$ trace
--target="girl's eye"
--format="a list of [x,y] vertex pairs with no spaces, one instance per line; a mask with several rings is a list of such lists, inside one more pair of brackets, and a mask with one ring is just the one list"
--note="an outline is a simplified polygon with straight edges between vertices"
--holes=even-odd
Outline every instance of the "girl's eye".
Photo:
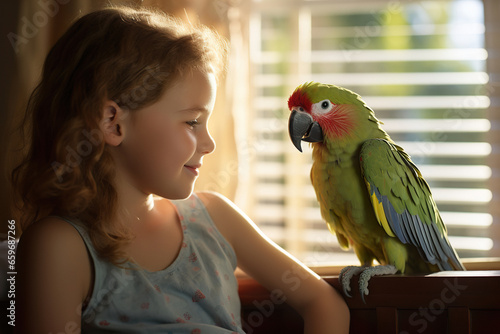
[[198,124],[198,120],[196,118],[195,120],[187,121],[186,124],[187,124],[192,127],[193,127]]

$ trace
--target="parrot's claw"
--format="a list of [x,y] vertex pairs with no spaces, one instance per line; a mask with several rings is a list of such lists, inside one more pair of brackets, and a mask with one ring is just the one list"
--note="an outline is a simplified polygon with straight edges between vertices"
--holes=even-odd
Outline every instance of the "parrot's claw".
[[341,284],[344,294],[348,297],[353,297],[348,293],[351,291],[350,282],[353,276],[360,273],[359,284],[359,289],[363,303],[365,303],[365,296],[369,295],[368,285],[369,281],[373,276],[395,274],[397,271],[396,267],[392,265],[380,265],[375,267],[365,266],[348,266],[342,269],[339,275],[339,280]]
[[347,292],[351,291],[350,282],[353,276],[363,271],[366,267],[354,266],[348,266],[344,268],[340,272],[339,276],[339,280],[342,286],[344,294],[349,297],[353,297]]
[[365,299],[365,295],[367,296],[369,294],[368,285],[369,281],[373,276],[394,274],[397,272],[397,268],[392,265],[381,265],[373,267],[367,267],[361,272],[359,280],[359,289],[363,303],[366,304]]

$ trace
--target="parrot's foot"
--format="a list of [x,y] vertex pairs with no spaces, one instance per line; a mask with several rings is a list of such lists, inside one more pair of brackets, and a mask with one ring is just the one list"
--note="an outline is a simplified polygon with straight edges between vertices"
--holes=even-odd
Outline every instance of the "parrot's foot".
[[365,303],[365,295],[369,295],[368,285],[369,281],[373,276],[395,274],[397,271],[396,267],[392,265],[380,265],[375,267],[359,266],[348,266],[342,269],[339,275],[339,280],[342,286],[343,291],[346,296],[351,297],[348,291],[351,291],[350,282],[353,276],[360,273],[359,284],[359,289],[363,303]]
[[365,268],[360,275],[359,282],[359,289],[363,303],[365,303],[365,295],[369,295],[368,284],[369,280],[374,276],[381,275],[387,275],[394,274],[398,271],[396,267],[392,265],[380,265],[378,266]]
[[340,272],[339,276],[339,280],[341,284],[344,294],[349,297],[353,297],[347,292],[351,291],[350,282],[353,276],[359,273],[369,267],[363,266],[348,266],[344,268]]

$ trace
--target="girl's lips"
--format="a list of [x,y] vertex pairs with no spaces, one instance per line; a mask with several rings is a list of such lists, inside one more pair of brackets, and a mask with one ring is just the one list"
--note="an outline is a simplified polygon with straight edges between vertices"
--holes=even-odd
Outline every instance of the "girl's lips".
[[184,167],[194,174],[196,176],[200,175],[199,174],[198,168],[202,167],[200,166],[202,165],[194,165],[192,166],[184,165]]

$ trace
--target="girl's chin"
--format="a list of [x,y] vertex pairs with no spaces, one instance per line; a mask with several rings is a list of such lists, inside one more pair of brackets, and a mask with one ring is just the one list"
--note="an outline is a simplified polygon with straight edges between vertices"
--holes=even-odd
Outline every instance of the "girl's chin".
[[181,200],[189,198],[192,194],[194,190],[194,186],[195,182],[193,182],[189,185],[185,183],[182,188],[178,188],[174,190],[172,190],[166,191],[161,194],[155,194],[157,195],[164,198],[171,200]]

